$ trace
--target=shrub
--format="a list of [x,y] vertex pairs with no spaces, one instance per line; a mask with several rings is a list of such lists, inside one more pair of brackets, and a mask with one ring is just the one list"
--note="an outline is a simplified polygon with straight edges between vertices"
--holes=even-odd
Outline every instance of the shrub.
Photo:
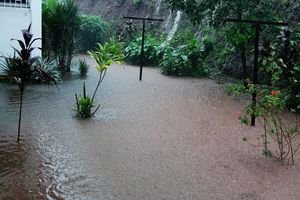
[[59,65],[63,70],[70,71],[70,67],[74,52],[75,52],[75,42],[80,26],[79,9],[72,0],[59,1],[57,0],[49,0],[43,4],[43,38],[44,56],[49,57],[53,57],[57,59]]
[[88,50],[95,48],[97,43],[103,43],[105,40],[106,34],[109,26],[110,25],[106,22],[99,16],[81,15],[80,18],[80,30],[78,36],[78,41],[77,45],[80,52],[85,52]]
[[201,77],[209,74],[209,69],[203,65],[203,59],[206,54],[205,47],[204,43],[199,43],[194,37],[188,45],[180,46],[176,48],[170,48],[166,50],[162,60],[160,64],[161,72],[166,75],[190,76]]
[[178,31],[174,36],[170,42],[170,46],[177,47],[175,46],[180,46],[180,45],[189,43],[190,40],[195,37],[195,32],[192,27],[185,27],[187,28],[183,28]]
[[83,96],[75,94],[76,102],[76,110],[75,108],[76,114],[74,115],[78,118],[85,119],[92,117],[96,113],[100,106],[98,105],[96,109],[94,111],[92,110],[95,106],[94,101],[91,97],[86,94],[86,92],[85,81],[83,84]]
[[[248,125],[250,120],[251,116],[255,116],[262,126],[263,128],[263,132],[257,139],[259,145],[254,145],[263,148],[263,156],[274,158],[275,160],[282,161],[287,160],[293,164],[294,164],[294,158],[300,146],[300,144],[295,144],[295,136],[298,136],[297,124],[294,126],[290,124],[286,124],[282,117],[282,112],[284,112],[286,108],[286,95],[280,92],[277,88],[269,87],[263,87],[259,88],[250,83],[246,88],[243,84],[239,84],[239,85],[231,87],[231,90],[236,90],[235,94],[239,94],[242,93],[250,95],[254,92],[258,93],[256,100],[256,104],[251,103],[247,106],[245,111],[245,115],[238,114],[238,118],[243,124]],[[242,141],[249,142],[249,138],[244,137]]]
[[[163,46],[161,46],[161,41],[152,36],[152,35],[149,34],[145,36],[144,53],[145,51],[144,58],[144,64],[147,65],[157,65],[162,57],[163,50]],[[129,44],[125,49],[125,53],[126,61],[132,64],[138,64],[140,63],[141,51],[142,37],[137,38],[131,42]]]
[[77,63],[78,66],[79,76],[83,77],[86,76],[89,69],[89,66],[87,62],[85,61],[87,60],[79,60]]

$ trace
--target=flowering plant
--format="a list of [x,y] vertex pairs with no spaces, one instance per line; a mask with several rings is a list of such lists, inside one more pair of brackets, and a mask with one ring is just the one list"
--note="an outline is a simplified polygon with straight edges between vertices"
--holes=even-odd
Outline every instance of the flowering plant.
[[[275,160],[282,161],[287,160],[292,164],[294,164],[294,158],[297,151],[299,150],[300,144],[295,144],[294,139],[298,135],[297,124],[295,126],[287,125],[282,116],[282,114],[286,109],[286,95],[278,90],[276,89],[271,90],[268,87],[259,89],[252,84],[251,84],[246,88],[242,85],[238,86],[231,86],[231,91],[239,87],[239,92],[230,92],[236,94],[240,94],[242,93],[251,95],[255,90],[257,93],[256,104],[251,103],[247,105],[244,116],[241,112],[235,113],[236,117],[240,120],[242,124],[249,125],[250,117],[254,115],[256,117],[263,128],[263,133],[257,139],[259,144],[258,146],[263,148],[263,155],[274,158]],[[243,141],[247,142],[250,140],[244,136]],[[243,90],[240,89],[244,87]]]

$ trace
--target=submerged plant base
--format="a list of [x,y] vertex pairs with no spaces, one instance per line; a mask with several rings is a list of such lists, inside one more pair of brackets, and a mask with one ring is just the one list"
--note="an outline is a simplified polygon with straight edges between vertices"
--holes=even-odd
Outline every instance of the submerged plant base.
[[85,81],[83,84],[83,96],[75,94],[76,102],[76,110],[75,108],[76,115],[74,115],[78,118],[85,119],[93,117],[94,115],[98,110],[100,106],[99,104],[95,110],[92,109],[96,106],[95,105],[94,102],[92,98],[86,94],[86,90]]

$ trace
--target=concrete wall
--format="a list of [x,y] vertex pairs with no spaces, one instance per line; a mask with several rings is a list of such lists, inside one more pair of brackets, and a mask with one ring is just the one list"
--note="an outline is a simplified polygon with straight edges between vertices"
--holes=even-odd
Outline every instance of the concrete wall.
[[[11,38],[22,39],[22,35],[21,30],[27,28],[31,22],[32,26],[31,32],[34,34],[34,38],[41,37],[42,33],[41,4],[41,0],[32,0],[31,7],[30,9],[26,8],[0,7],[0,55],[8,56],[13,55],[14,51],[11,47],[11,45],[19,49],[18,43],[10,40]],[[35,55],[41,55],[40,50],[36,50],[32,53]],[[37,46],[41,47],[41,42],[39,41],[33,46]]]

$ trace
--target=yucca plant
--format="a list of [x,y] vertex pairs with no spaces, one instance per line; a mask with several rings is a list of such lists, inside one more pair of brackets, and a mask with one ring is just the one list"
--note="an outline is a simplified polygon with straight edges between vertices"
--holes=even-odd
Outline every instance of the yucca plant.
[[36,40],[40,40],[40,38],[33,39],[33,34],[30,32],[31,28],[31,24],[27,29],[22,30],[23,40],[13,39],[11,41],[17,41],[21,49],[21,51],[13,47],[15,53],[14,57],[9,57],[4,59],[1,64],[1,67],[7,75],[9,79],[13,80],[18,86],[20,91],[20,107],[19,114],[18,133],[17,140],[19,143],[20,137],[20,133],[22,112],[23,96],[25,88],[32,82],[38,79],[41,83],[50,84],[56,84],[56,80],[54,75],[52,71],[46,68],[40,63],[38,63],[39,57],[32,57],[31,52],[37,48],[32,46]]

